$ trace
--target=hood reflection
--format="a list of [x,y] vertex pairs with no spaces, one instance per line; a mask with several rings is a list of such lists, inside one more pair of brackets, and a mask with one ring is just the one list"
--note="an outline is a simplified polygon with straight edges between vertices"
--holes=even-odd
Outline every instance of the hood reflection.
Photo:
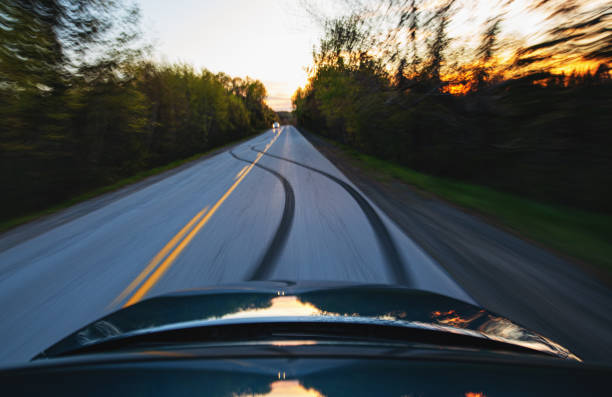
[[488,314],[483,310],[469,316],[462,317],[454,310],[449,310],[445,312],[437,311],[432,311],[431,318],[439,324],[455,328],[468,329],[477,331],[485,337],[490,339],[520,345],[532,349],[551,353],[557,355],[561,354],[567,358],[573,359],[578,361],[582,360],[560,345],[547,338],[533,332],[527,330],[515,324],[508,319]]
[[312,388],[307,389],[297,380],[281,380],[270,383],[270,391],[264,394],[241,394],[236,396],[244,397],[248,396],[269,397],[286,397],[290,396],[311,397],[324,397],[324,395]]
[[484,310],[473,310],[467,315],[462,315],[454,309],[444,310],[435,310],[431,312],[432,324],[418,321],[407,321],[405,312],[392,311],[374,316],[357,313],[345,313],[329,312],[321,309],[311,302],[307,301],[305,296],[302,297],[303,301],[298,296],[292,295],[287,296],[280,292],[276,296],[270,299],[269,304],[264,307],[251,307],[213,319],[220,320],[280,317],[341,317],[365,320],[382,320],[404,325],[412,324],[449,332],[460,332],[503,342],[516,344],[536,350],[547,352],[577,360],[581,360],[560,345],[540,335],[527,330],[513,323],[507,319],[489,314]]
[[227,314],[217,318],[220,319],[232,319],[266,317],[300,316],[339,315],[334,313],[328,313],[321,310],[309,302],[303,302],[296,296],[278,296],[270,299],[270,306],[259,308],[249,308],[236,312]]

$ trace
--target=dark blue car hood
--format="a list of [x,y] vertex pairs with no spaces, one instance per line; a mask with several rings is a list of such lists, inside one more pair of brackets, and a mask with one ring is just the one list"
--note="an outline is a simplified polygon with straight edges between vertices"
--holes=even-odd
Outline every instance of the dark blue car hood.
[[77,331],[43,352],[38,357],[58,357],[86,347],[141,335],[180,329],[237,324],[253,324],[286,322],[333,323],[350,323],[402,327],[470,336],[486,341],[497,341],[566,359],[580,360],[569,350],[545,337],[525,329],[509,320],[478,307],[458,300],[430,292],[391,286],[314,282],[295,283],[287,282],[248,282],[169,294],[152,298],[119,310]]

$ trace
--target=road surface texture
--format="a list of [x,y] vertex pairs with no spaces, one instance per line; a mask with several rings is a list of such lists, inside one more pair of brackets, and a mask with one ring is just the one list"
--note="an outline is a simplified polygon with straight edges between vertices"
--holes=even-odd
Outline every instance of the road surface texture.
[[[500,292],[502,297],[528,289],[548,288],[558,282],[567,295],[586,293],[576,301],[592,299],[593,306],[571,306],[571,313],[542,313],[542,332],[552,323],[569,348],[580,348],[575,353],[601,358],[610,344],[610,326],[607,313],[599,311],[603,302],[609,302],[609,291],[595,283],[585,285],[581,274],[567,272],[556,278],[541,280],[542,269],[517,266],[515,251],[536,249],[459,211],[439,203],[433,218],[453,218],[446,230],[433,220],[419,232],[406,233],[406,220],[389,220],[398,211],[382,210],[305,139],[294,127],[284,127],[265,133],[214,156],[115,193],[87,202],[40,222],[22,226],[0,237],[0,360],[0,364],[21,363],[82,326],[120,307],[166,292],[248,280],[340,280],[399,284],[437,292],[474,303]],[[505,280],[490,280],[497,272],[481,265],[482,257],[470,267],[460,267],[471,259],[480,244],[488,245],[481,249],[493,269],[505,266],[507,273],[527,272]],[[453,235],[462,233],[471,249],[464,252],[448,249],[444,243]],[[530,313],[549,302],[535,301],[523,309]],[[505,314],[504,302],[490,299],[499,313]],[[510,311],[522,308],[510,301]],[[556,263],[551,255],[540,260]],[[475,289],[473,279],[484,282]],[[579,329],[578,336],[564,335]],[[434,242],[422,239],[425,232]],[[546,295],[532,293],[543,300]],[[439,260],[451,260],[441,266]],[[549,324],[551,316],[558,320]]]

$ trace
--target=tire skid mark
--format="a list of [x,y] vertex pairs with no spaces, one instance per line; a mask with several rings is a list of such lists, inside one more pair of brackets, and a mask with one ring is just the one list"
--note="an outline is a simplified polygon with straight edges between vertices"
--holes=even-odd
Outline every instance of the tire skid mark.
[[387,228],[384,224],[382,220],[367,200],[354,188],[344,181],[328,173],[302,163],[286,158],[261,151],[255,148],[256,145],[252,145],[250,150],[281,160],[286,161],[320,174],[330,179],[344,188],[357,203],[368,220],[375,233],[380,248],[389,266],[393,277],[396,283],[411,286],[413,282],[407,272],[395,243]]
[[[285,203],[281,219],[274,236],[268,245],[264,253],[259,260],[253,272],[249,275],[248,280],[267,280],[271,276],[288,238],[293,220],[295,209],[295,197],[293,189],[287,179],[278,172],[256,162],[256,166],[272,174],[278,178],[282,184],[285,195]],[[251,161],[239,157],[232,151],[228,152],[237,160],[251,164]]]

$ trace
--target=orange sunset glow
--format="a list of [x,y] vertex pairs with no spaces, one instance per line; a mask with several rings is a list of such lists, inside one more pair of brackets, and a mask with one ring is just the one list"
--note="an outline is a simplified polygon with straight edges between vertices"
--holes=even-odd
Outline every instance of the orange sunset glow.
[[316,390],[311,388],[308,389],[301,385],[298,380],[279,380],[271,383],[269,392],[265,394],[254,394],[242,395],[240,396],[275,397],[288,397],[292,396],[305,397],[323,397],[323,395]]

